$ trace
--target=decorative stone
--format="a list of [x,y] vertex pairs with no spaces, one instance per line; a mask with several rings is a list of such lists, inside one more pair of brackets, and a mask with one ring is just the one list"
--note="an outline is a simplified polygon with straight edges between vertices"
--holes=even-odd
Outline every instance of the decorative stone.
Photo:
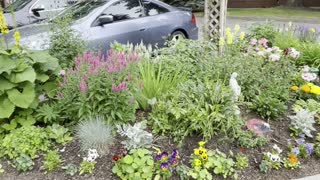
[[269,124],[260,119],[253,118],[255,119],[251,119],[246,122],[246,127],[257,135],[260,136],[264,136],[266,134],[271,132],[272,131]]

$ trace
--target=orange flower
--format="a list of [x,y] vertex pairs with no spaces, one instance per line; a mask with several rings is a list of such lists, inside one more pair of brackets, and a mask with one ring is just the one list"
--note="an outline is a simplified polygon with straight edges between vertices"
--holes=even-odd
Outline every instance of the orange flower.
[[297,164],[298,162],[298,158],[295,156],[290,154],[288,155],[289,161],[291,164]]
[[297,86],[292,86],[291,89],[293,91],[298,91],[299,87]]

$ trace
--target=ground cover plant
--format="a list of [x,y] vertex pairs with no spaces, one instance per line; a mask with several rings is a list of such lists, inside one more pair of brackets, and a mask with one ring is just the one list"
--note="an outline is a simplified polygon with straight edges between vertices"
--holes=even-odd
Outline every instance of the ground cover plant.
[[[111,179],[287,179],[300,177],[320,172],[317,168],[319,161],[319,97],[320,93],[318,61],[315,57],[319,55],[317,51],[318,42],[305,37],[315,35],[312,29],[307,35],[292,33],[285,36],[270,24],[265,25],[255,25],[250,33],[241,32],[240,26],[226,29],[226,37],[218,37],[219,42],[181,40],[174,43],[169,42],[168,47],[154,50],[141,44],[137,46],[114,43],[111,50],[106,52],[83,51],[74,58],[74,52],[51,49],[58,59],[53,58],[44,52],[33,52],[24,54],[24,49],[19,44],[18,30],[16,30],[16,44],[12,47],[0,51],[0,66],[0,92],[6,100],[1,102],[0,108],[11,108],[8,104],[13,103],[15,108],[2,118],[0,146],[1,161],[0,172],[4,179],[26,177],[42,179],[86,179],[90,178]],[[21,107],[10,94],[13,88],[23,95],[25,90],[25,84],[32,84],[32,94],[28,93],[21,102],[29,105]],[[17,76],[28,68],[35,73],[34,81],[30,82],[30,75]],[[56,45],[65,49],[63,41],[59,40]],[[224,54],[219,54],[218,48],[224,48]],[[2,20],[1,31],[6,32]],[[61,35],[68,38],[71,32]],[[20,82],[14,80],[27,78]]]

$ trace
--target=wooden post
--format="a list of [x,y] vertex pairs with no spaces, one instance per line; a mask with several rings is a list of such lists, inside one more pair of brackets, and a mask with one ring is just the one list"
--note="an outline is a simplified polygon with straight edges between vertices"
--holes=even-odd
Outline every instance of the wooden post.
[[[205,0],[205,31],[204,33],[206,37],[218,43],[220,38],[220,37],[224,37],[225,30],[226,26],[227,4],[228,0]],[[220,53],[224,52],[223,51],[223,46],[219,48]]]

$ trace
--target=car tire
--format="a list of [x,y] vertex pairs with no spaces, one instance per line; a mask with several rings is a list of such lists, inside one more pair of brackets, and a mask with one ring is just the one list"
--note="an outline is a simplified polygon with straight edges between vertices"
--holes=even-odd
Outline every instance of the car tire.
[[182,39],[186,39],[186,37],[185,33],[184,33],[181,31],[176,31],[172,33],[170,37],[170,41],[176,42]]

